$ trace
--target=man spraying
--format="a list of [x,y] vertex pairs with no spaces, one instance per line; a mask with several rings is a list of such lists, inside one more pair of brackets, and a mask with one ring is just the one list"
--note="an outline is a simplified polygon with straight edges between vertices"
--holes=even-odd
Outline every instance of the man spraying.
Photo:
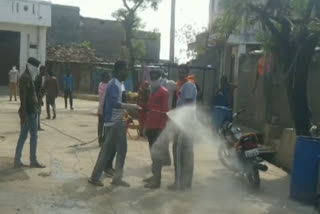
[[127,150],[127,128],[125,119],[126,110],[130,111],[134,111],[139,109],[138,105],[134,104],[127,104],[122,102],[122,82],[126,80],[128,74],[127,69],[127,63],[124,61],[119,61],[115,63],[113,77],[108,84],[106,95],[104,103],[104,115],[105,137],[106,135],[105,141],[102,145],[98,158],[93,171],[91,177],[88,182],[99,187],[104,185],[100,180],[103,171],[113,158],[114,152],[116,152],[116,157],[115,174],[112,181],[113,186],[114,185],[127,187],[131,186],[122,179],[125,161]]
[[[145,187],[154,189],[160,187],[161,181],[161,170],[163,165],[167,158],[163,157],[161,161],[158,157],[162,155],[158,154],[153,154],[153,146],[164,129],[166,125],[167,121],[167,116],[166,114],[169,110],[168,104],[169,92],[161,85],[160,80],[161,74],[161,70],[152,70],[150,73],[151,82],[150,83],[151,89],[151,93],[150,95],[147,109],[148,109],[147,117],[145,126],[146,128],[146,135],[149,141],[149,145],[152,161],[152,171],[153,177],[143,180],[148,183],[146,183]],[[167,144],[167,142],[158,142],[165,145],[161,145],[164,149]],[[165,138],[164,141],[169,141],[169,139]],[[163,151],[156,151],[161,153]]]
[[[175,138],[173,146],[173,151],[175,171],[175,181],[173,185],[168,186],[169,190],[179,190],[190,189],[192,185],[193,172],[194,164],[194,159],[193,142],[183,131],[178,129]],[[178,97],[177,104],[177,112],[178,109],[188,105],[196,105],[197,90],[194,82],[194,78],[189,78],[189,69],[186,65],[179,66],[179,87],[177,93]],[[186,115],[186,117],[190,117],[190,115]]]
[[28,136],[29,131],[31,136],[30,141],[30,167],[37,168],[44,168],[45,166],[41,165],[38,161],[36,156],[38,135],[38,118],[39,104],[37,96],[35,91],[34,80],[35,77],[38,72],[38,68],[40,63],[37,59],[33,58],[29,58],[28,61],[25,72],[21,75],[19,87],[21,104],[19,109],[19,113],[21,125],[21,129],[19,139],[16,147],[16,151],[14,161],[14,167],[18,168],[27,166],[21,162],[21,158],[23,147]]

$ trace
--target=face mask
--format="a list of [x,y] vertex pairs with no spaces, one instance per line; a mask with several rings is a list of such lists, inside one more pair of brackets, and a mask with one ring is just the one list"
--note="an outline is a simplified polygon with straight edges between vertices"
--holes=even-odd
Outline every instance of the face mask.
[[161,78],[160,80],[160,84],[163,85],[166,83],[167,79],[165,78]]
[[39,73],[39,72],[38,68],[35,67],[30,64],[27,64],[29,72],[30,72],[33,82],[34,81],[36,77]]
[[160,79],[153,81],[150,82],[151,89],[152,88],[154,89],[160,87],[161,83],[160,85]]

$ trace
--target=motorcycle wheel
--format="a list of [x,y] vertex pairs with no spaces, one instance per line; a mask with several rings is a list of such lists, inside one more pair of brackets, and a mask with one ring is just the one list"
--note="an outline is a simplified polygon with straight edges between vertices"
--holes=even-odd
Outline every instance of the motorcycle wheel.
[[258,168],[255,166],[251,166],[247,173],[247,176],[246,174],[249,183],[254,189],[258,189],[260,186],[260,177]]
[[237,168],[233,166],[232,161],[232,157],[233,159],[230,149],[229,150],[225,144],[221,144],[218,149],[218,155],[219,159],[222,164],[223,165],[228,169],[232,171],[237,172],[238,170]]

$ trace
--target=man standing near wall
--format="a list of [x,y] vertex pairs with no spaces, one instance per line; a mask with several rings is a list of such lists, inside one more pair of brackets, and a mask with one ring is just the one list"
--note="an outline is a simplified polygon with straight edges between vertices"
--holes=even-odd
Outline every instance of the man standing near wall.
[[93,171],[91,177],[88,182],[99,187],[104,185],[100,180],[102,173],[106,166],[113,158],[115,151],[116,153],[116,159],[115,174],[112,181],[113,186],[114,185],[127,187],[131,186],[128,183],[122,180],[123,175],[123,171],[127,150],[127,127],[126,122],[124,119],[126,112],[126,110],[130,111],[134,111],[139,109],[138,105],[134,104],[127,104],[122,102],[122,82],[126,80],[128,74],[127,69],[127,63],[124,61],[119,61],[115,63],[113,76],[112,80],[109,82],[104,103],[105,136],[106,136],[105,141],[102,145],[98,158]]
[[46,103],[47,119],[51,119],[50,108],[50,106],[52,106],[53,114],[53,121],[56,117],[56,109],[55,100],[58,96],[59,92],[58,80],[57,82],[56,76],[55,78],[53,74],[51,71],[47,74],[49,74],[49,78],[46,80],[44,88],[45,88],[46,98]]
[[34,83],[39,105],[38,122],[38,129],[39,131],[43,131],[45,130],[41,128],[40,119],[43,103],[44,92],[44,88],[45,76],[46,70],[45,66],[41,66],[40,69],[40,74],[36,76],[35,82]]
[[35,91],[34,80],[35,79],[31,78],[36,76],[38,67],[39,67],[40,63],[37,59],[33,58],[29,58],[28,61],[25,72],[21,75],[19,87],[21,104],[19,109],[19,113],[21,125],[21,129],[19,139],[16,147],[16,151],[14,161],[14,167],[18,168],[27,166],[21,162],[21,157],[24,144],[28,136],[29,131],[31,136],[30,141],[30,167],[35,168],[45,168],[45,166],[41,165],[38,161],[36,156],[38,135],[38,117],[39,105],[36,93]]
[[[192,184],[193,173],[194,163],[194,157],[193,144],[192,139],[186,135],[183,131],[178,129],[174,141],[173,147],[173,151],[175,171],[175,181],[173,185],[168,186],[169,190],[182,190],[191,188]],[[193,80],[188,78],[189,72],[189,68],[185,65],[182,66],[180,66],[179,71],[180,86],[177,92],[178,97],[177,104],[177,110],[182,107],[189,105],[191,106],[196,104],[197,90]],[[186,117],[190,117],[192,115],[186,115]]]
[[70,68],[69,70],[68,68],[67,72],[64,77],[64,95],[65,105],[65,109],[67,109],[68,98],[69,98],[70,108],[72,111],[73,109],[73,97],[72,92],[74,87],[74,83],[73,76],[71,74]]
[[17,69],[16,70],[16,66],[12,66],[14,67],[9,71],[8,77],[9,75],[9,81],[10,97],[10,101],[12,101],[12,97],[13,95],[16,102],[17,100],[17,85],[19,77],[19,73]]

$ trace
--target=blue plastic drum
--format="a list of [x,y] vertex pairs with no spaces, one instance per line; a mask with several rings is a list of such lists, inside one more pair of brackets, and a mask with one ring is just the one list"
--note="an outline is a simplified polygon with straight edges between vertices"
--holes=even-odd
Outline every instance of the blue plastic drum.
[[299,201],[307,203],[316,203],[317,199],[319,179],[320,148],[320,139],[317,139],[309,137],[304,137],[300,136],[297,139],[295,150],[294,163],[292,171],[291,180],[291,186],[290,190],[292,198]]

